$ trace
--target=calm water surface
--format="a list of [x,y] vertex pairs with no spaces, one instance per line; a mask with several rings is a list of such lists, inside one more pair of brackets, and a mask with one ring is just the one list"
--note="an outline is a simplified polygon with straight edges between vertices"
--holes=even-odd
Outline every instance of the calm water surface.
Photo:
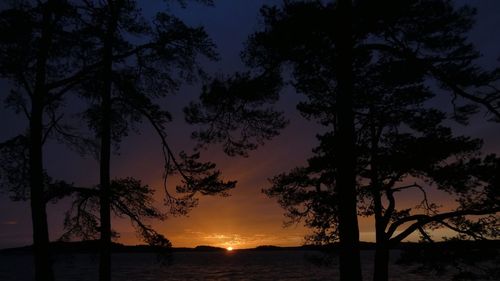
[[[315,265],[307,258],[318,254],[312,251],[272,251],[266,252],[252,251],[234,252],[185,252],[173,253],[173,263],[169,266],[160,265],[155,254],[140,253],[128,254],[113,254],[113,280],[144,281],[190,280],[315,280],[336,280],[338,276],[337,264],[328,267]],[[57,280],[80,281],[93,281],[98,279],[97,274],[98,256],[90,254],[78,254],[68,255],[64,254],[56,256],[55,271]],[[16,281],[33,280],[32,255],[20,254],[0,254],[0,281]],[[443,276],[432,276],[413,272],[415,268],[402,267],[394,264],[398,252],[394,252],[391,267],[391,280],[417,281],[450,280]],[[363,265],[363,274],[366,280],[371,279],[373,267],[371,263],[373,255],[373,251],[363,251],[362,255]]]

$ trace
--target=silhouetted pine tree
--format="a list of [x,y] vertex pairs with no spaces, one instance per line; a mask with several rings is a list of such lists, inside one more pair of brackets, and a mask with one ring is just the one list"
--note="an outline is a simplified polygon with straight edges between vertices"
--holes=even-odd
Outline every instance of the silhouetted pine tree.
[[396,59],[406,61],[410,67],[407,71],[421,72],[427,79],[437,82],[440,88],[448,92],[453,99],[454,118],[461,122],[466,121],[468,115],[475,113],[481,106],[492,116],[492,120],[498,121],[500,114],[500,93],[498,86],[500,79],[500,70],[486,70],[478,64],[478,60],[482,55],[468,39],[468,33],[474,25],[474,17],[477,11],[471,6],[457,7],[453,0],[429,0],[409,1],[384,0],[376,3],[372,1],[357,1],[357,15],[359,23],[360,31],[370,35],[370,39],[360,43],[358,47],[362,51],[369,51],[374,55],[390,56]]
[[[395,78],[393,72],[403,65],[399,62],[385,63],[367,71],[378,74],[372,77],[366,74],[364,86],[359,90],[355,100],[357,147],[357,190],[361,200],[359,215],[375,217],[376,245],[374,280],[388,280],[389,250],[414,232],[420,232],[424,239],[431,240],[431,235],[425,229],[449,228],[462,238],[485,239],[498,237],[497,225],[500,208],[497,191],[499,166],[499,158],[494,155],[480,156],[482,141],[463,137],[455,137],[450,129],[443,125],[446,116],[443,112],[424,106],[434,96],[422,83],[414,80],[411,73],[404,73]],[[303,221],[316,232],[310,238],[312,242],[327,244],[335,242],[338,238],[338,210],[327,203],[343,199],[333,189],[341,162],[330,160],[337,159],[334,147],[337,141],[333,132],[329,132],[319,137],[320,145],[315,151],[316,156],[308,160],[308,166],[297,168],[289,173],[280,175],[271,180],[273,185],[265,191],[269,196],[276,197],[286,211],[291,223]],[[455,201],[455,209],[442,208],[431,200],[434,190],[446,191]],[[404,192],[421,194],[420,202],[415,208],[397,201]]]
[[1,145],[3,151],[15,158],[14,162],[6,162],[8,158],[2,159],[2,168],[6,168],[4,178],[18,199],[29,198],[31,205],[35,271],[35,280],[53,280],[53,275],[49,250],[49,239],[46,210],[47,190],[51,181],[44,172],[42,146],[50,135],[65,138],[71,142],[75,141],[60,122],[62,116],[57,112],[68,89],[59,87],[54,84],[65,78],[69,70],[80,62],[71,52],[77,43],[72,35],[76,30],[74,24],[77,15],[73,7],[63,0],[50,0],[46,1],[13,1],[2,6],[0,14],[0,76],[8,80],[13,87],[6,99],[6,104],[27,117],[29,128],[25,136],[19,136]]
[[[475,10],[470,7],[455,7],[453,1],[430,0],[426,1],[387,1],[376,3],[368,1],[359,1],[359,18],[365,21],[359,26],[364,26],[366,32],[372,34],[371,38],[359,46],[359,50],[370,50],[373,56],[391,57],[392,60],[406,62],[406,71],[422,75],[427,81],[432,80],[438,82],[440,88],[450,93],[452,98],[452,116],[456,121],[466,124],[469,116],[479,111],[480,105],[492,116],[492,120],[499,120],[499,91],[495,86],[498,82],[498,71],[488,71],[483,69],[476,63],[476,59],[480,58],[480,54],[468,40],[467,35],[473,25]],[[383,219],[379,209],[377,224],[377,234],[380,240],[381,249],[378,253],[386,253],[383,249],[389,240],[396,241],[396,237],[392,238],[391,234],[383,235],[384,229],[388,226],[391,209]],[[376,257],[375,273],[374,280],[387,280],[386,258],[385,254],[381,254]],[[464,210],[468,210],[474,213],[495,212],[496,204],[489,204],[480,209],[461,206]],[[489,171],[495,167],[495,156],[485,158],[483,164],[476,163],[475,165],[485,165],[484,169]],[[478,178],[475,185],[491,184],[479,171],[474,170]],[[412,227],[402,232],[399,238],[403,238],[425,222],[420,224],[415,223]],[[442,214],[441,218],[460,217],[459,213]],[[396,228],[401,224],[392,224]],[[379,194],[374,194],[375,201]],[[476,188],[470,186],[469,190]],[[392,231],[390,226],[388,233]]]
[[[264,30],[251,35],[243,55],[245,61],[252,69],[251,74],[246,74],[246,81],[261,82],[268,86],[267,91],[254,87],[248,106],[266,107],[264,103],[276,100],[284,78],[289,78],[296,90],[306,96],[307,100],[297,106],[299,110],[306,118],[314,118],[331,132],[320,137],[321,144],[317,151],[328,151],[318,164],[318,169],[329,167],[329,172],[322,174],[320,183],[326,185],[323,189],[316,186],[318,179],[310,180],[307,170],[299,169],[283,180],[298,189],[304,186],[316,187],[316,192],[306,192],[310,197],[292,196],[289,190],[272,189],[271,194],[281,199],[292,218],[305,216],[308,226],[321,230],[315,235],[328,242],[345,239],[348,243],[341,242],[343,251],[340,264],[342,272],[352,271],[348,280],[355,280],[359,274],[351,269],[344,261],[348,260],[357,268],[355,260],[359,254],[357,240],[358,235],[352,233],[357,224],[356,219],[353,162],[358,163],[363,152],[359,146],[355,146],[355,141],[364,137],[353,131],[352,114],[354,109],[356,130],[359,130],[357,112],[363,93],[374,87],[383,87],[388,94],[412,84],[430,80],[438,81],[440,88],[451,92],[453,113],[452,117],[465,124],[470,115],[477,112],[479,104],[498,119],[499,91],[493,85],[498,82],[498,72],[482,70],[475,62],[481,56],[467,40],[466,33],[471,29],[474,10],[468,7],[454,8],[452,0],[396,1],[361,1],[284,1],[283,7],[263,7]],[[230,147],[235,137],[227,132],[238,133],[237,126],[247,128],[241,114],[235,114],[237,122],[218,122],[220,116],[226,116],[225,120],[232,120],[231,110],[238,113],[239,107],[230,105],[214,106],[217,93],[203,93],[201,102],[205,107],[205,112],[200,105],[192,106],[193,112],[204,118],[190,118],[197,123],[211,124],[209,128],[195,135],[203,140],[224,142],[225,147]],[[385,258],[378,258],[375,280],[385,280]],[[225,87],[234,91],[227,91],[225,101],[237,97],[236,88],[231,86],[235,79],[229,78]],[[414,99],[427,98],[421,91],[410,91]],[[306,215],[295,206],[305,202],[309,211]],[[380,70],[384,80],[375,80]],[[341,196],[335,191],[348,193]],[[227,133],[220,134],[217,128]],[[236,79],[243,74],[235,74]]]
[[[30,5],[29,1],[14,4],[13,8],[2,11],[2,75],[20,87],[7,98],[8,104],[27,115],[31,123],[41,128],[43,136],[29,134],[30,140],[22,136],[2,144],[0,148],[7,159],[17,160],[9,163],[2,161],[2,181],[7,182],[15,197],[23,198],[27,196],[24,181],[16,181],[24,175],[42,171],[36,187],[41,190],[30,199],[45,210],[45,201],[75,194],[77,198],[65,221],[67,232],[63,238],[74,236],[89,238],[95,237],[96,230],[100,230],[103,238],[101,276],[105,280],[110,278],[110,210],[117,216],[129,218],[147,243],[157,246],[170,246],[170,242],[143,221],[148,218],[163,218],[164,214],[152,206],[152,189],[131,178],[109,181],[109,162],[112,141],[117,144],[135,122],[145,119],[152,125],[160,137],[165,159],[165,179],[166,203],[171,212],[184,214],[197,203],[196,194],[212,195],[221,194],[226,195],[225,191],[235,186],[235,182],[220,181],[220,172],[215,170],[215,164],[199,162],[199,154],[188,155],[182,152],[176,157],[168,145],[165,132],[165,123],[171,119],[170,114],[152,101],[175,91],[183,80],[191,81],[201,71],[195,62],[198,55],[215,58],[214,46],[201,28],[189,28],[179,19],[167,13],[159,13],[151,23],[143,18],[135,1],[113,1],[105,2],[89,1],[72,3],[54,0]],[[28,152],[27,144],[41,152],[41,146],[50,135],[55,135],[73,143],[79,143],[80,138],[68,132],[61,122],[65,118],[56,112],[65,94],[77,92],[91,101],[91,106],[85,113],[89,123],[101,140],[102,175],[99,194],[96,189],[78,187],[52,180],[40,169],[36,169],[24,160],[40,159],[41,154]],[[51,280],[52,276],[48,254],[48,232],[45,238],[37,230],[34,234],[37,280]],[[178,172],[183,181],[176,189],[179,194],[184,194],[179,198],[166,190],[166,177]],[[45,212],[36,211],[33,216],[35,226],[46,225]],[[40,111],[33,115],[28,109],[30,102],[33,109],[44,111],[49,122],[44,126]],[[82,150],[90,149],[86,142]],[[39,136],[39,141],[30,139]],[[39,71],[47,76],[37,75]],[[103,213],[96,217],[96,211]],[[25,47],[33,47],[35,51]]]
[[[341,280],[361,280],[361,270],[359,250],[359,235],[356,211],[354,128],[353,112],[354,60],[353,47],[355,36],[351,27],[353,25],[351,1],[339,1],[338,5],[329,3],[294,1],[286,1],[282,10],[275,7],[266,7],[262,9],[265,25],[265,31],[256,33],[250,36],[243,57],[248,66],[257,70],[249,73],[237,74],[223,82],[217,82],[215,86],[224,85],[225,91],[212,90],[204,92],[201,97],[201,105],[193,105],[187,110],[188,121],[192,123],[210,124],[209,128],[194,135],[204,142],[222,142],[225,149],[232,153],[251,148],[256,148],[255,144],[275,136],[286,123],[280,113],[268,107],[278,99],[282,83],[283,68],[291,65],[294,87],[312,102],[317,102],[318,110],[328,116],[336,115],[335,120],[330,119],[321,124],[335,127],[339,145],[334,148],[338,150],[339,161],[343,162],[338,184],[335,188],[344,197],[342,201],[325,200],[333,208],[339,211],[341,223],[341,253],[340,264]],[[253,118],[243,113],[257,111],[257,118]],[[217,98],[222,96],[225,102],[217,105]],[[339,105],[334,108],[331,103],[333,97]],[[242,85],[249,85],[242,90]],[[269,122],[273,117],[275,121]],[[246,112],[241,109],[246,107]]]
[[[152,21],[143,17],[136,1],[116,0],[108,1],[86,1],[82,8],[86,13],[82,20],[87,28],[87,36],[92,44],[87,52],[95,53],[93,64],[99,66],[89,75],[90,81],[81,85],[81,94],[92,102],[85,114],[90,128],[94,130],[100,141],[99,226],[101,243],[100,266],[100,280],[110,280],[111,268],[110,254],[111,240],[111,211],[119,202],[112,203],[113,196],[112,183],[110,179],[110,162],[113,143],[117,144],[128,132],[133,123],[145,119],[152,125],[160,137],[165,159],[165,177],[177,172],[182,178],[182,185],[177,187],[177,192],[185,195],[179,198],[175,197],[165,189],[167,197],[165,201],[172,212],[184,213],[196,205],[196,192],[208,195],[221,194],[235,186],[235,182],[225,182],[220,179],[220,172],[215,170],[215,164],[199,162],[199,154],[188,155],[184,153],[175,156],[168,145],[164,125],[172,119],[170,113],[161,108],[155,101],[175,92],[182,81],[192,81],[201,71],[196,62],[199,55],[212,59],[216,58],[214,46],[202,28],[191,28],[167,11],[158,13]],[[138,219],[133,223],[141,223]]]

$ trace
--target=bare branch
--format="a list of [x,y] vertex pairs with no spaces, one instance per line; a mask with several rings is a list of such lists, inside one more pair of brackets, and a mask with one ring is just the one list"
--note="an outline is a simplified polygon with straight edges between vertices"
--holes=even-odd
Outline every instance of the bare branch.
[[469,215],[477,216],[495,213],[500,212],[500,207],[491,208],[478,210],[460,210],[438,214],[432,216],[428,215],[420,214],[407,217],[401,219],[390,226],[386,236],[391,237],[395,232],[401,225],[414,221],[415,222],[399,234],[394,237],[390,239],[391,243],[397,243],[403,240],[420,227],[433,222],[440,222],[446,219],[463,216],[471,216]]

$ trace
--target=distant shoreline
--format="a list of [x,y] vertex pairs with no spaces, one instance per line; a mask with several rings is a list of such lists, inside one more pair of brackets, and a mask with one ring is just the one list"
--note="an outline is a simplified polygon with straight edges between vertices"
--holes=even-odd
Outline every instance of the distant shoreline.
[[[465,246],[477,248],[493,248],[500,249],[500,240],[489,240],[485,241],[446,241],[431,243],[427,243],[405,242],[393,249],[423,248],[428,247],[459,248]],[[51,247],[56,254],[63,253],[97,253],[99,248],[99,240],[93,240],[91,241],[61,242],[51,242]],[[269,245],[264,245],[253,248],[236,249],[232,250],[238,252],[243,251],[302,251],[306,250],[325,251],[335,252],[337,249],[337,243],[329,246],[306,245],[300,246],[285,246],[285,247]],[[112,250],[115,253],[155,253],[165,250],[147,245],[125,245],[118,243],[113,243]],[[167,249],[166,252],[227,252],[227,249],[219,247],[201,245],[193,248],[185,247],[174,247]],[[0,249],[0,254],[28,254],[32,252],[32,245],[28,246],[18,247],[12,248]],[[375,242],[361,242],[360,246],[362,250],[371,250],[375,249]]]

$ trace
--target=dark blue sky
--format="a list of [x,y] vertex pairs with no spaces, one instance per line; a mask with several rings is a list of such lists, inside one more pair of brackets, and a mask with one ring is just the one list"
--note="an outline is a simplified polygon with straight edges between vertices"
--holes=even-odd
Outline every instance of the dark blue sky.
[[[191,246],[199,244],[245,247],[261,244],[292,245],[302,244],[306,230],[300,226],[282,229],[282,212],[277,203],[261,194],[260,190],[267,185],[267,178],[303,163],[316,143],[315,137],[318,127],[301,119],[293,109],[299,97],[287,88],[279,105],[285,109],[292,123],[280,136],[246,158],[230,158],[223,155],[216,146],[205,152],[204,157],[219,164],[224,174],[239,181],[239,185],[230,198],[204,198],[188,218],[173,218],[163,223],[154,223],[176,246]],[[280,3],[281,1],[247,0],[219,0],[214,7],[206,7],[200,4],[189,5],[185,10],[173,7],[177,15],[193,25],[203,25],[218,47],[221,61],[206,64],[206,69],[212,73],[230,73],[243,67],[238,55],[247,36],[261,27],[258,12],[259,8],[264,4]],[[141,134],[133,134],[122,143],[120,154],[113,157],[112,177],[135,176],[160,190],[162,166],[159,141],[149,126],[141,126]],[[485,55],[481,62],[486,68],[500,65],[497,59],[500,55],[500,0],[467,1],[457,0],[458,3],[466,3],[477,6],[479,11],[477,24],[469,37]],[[97,182],[98,163],[89,156],[83,158],[52,141],[47,146],[45,163],[50,175],[83,185],[91,185]],[[9,201],[5,195],[0,195],[0,248],[29,244],[31,240],[31,224],[28,203]],[[183,86],[177,95],[164,101],[176,119],[167,129],[175,150],[189,149],[193,146],[188,134],[194,129],[184,124],[181,114],[182,107],[199,94],[199,85]],[[461,133],[485,138],[485,146],[488,151],[500,153],[500,124],[486,123],[481,115],[467,127],[456,126]],[[27,125],[23,118],[2,107],[0,111],[0,142],[22,132]],[[66,201],[49,207],[51,238],[55,239],[61,234],[63,214],[68,205]],[[122,233],[120,242],[137,243],[137,238],[126,220],[114,220],[114,228]],[[153,14],[164,6],[163,1],[142,1],[145,14]],[[371,241],[373,226],[369,220],[361,220],[362,239]],[[3,97],[7,90],[6,82],[0,82]],[[161,203],[161,192],[156,196]]]

